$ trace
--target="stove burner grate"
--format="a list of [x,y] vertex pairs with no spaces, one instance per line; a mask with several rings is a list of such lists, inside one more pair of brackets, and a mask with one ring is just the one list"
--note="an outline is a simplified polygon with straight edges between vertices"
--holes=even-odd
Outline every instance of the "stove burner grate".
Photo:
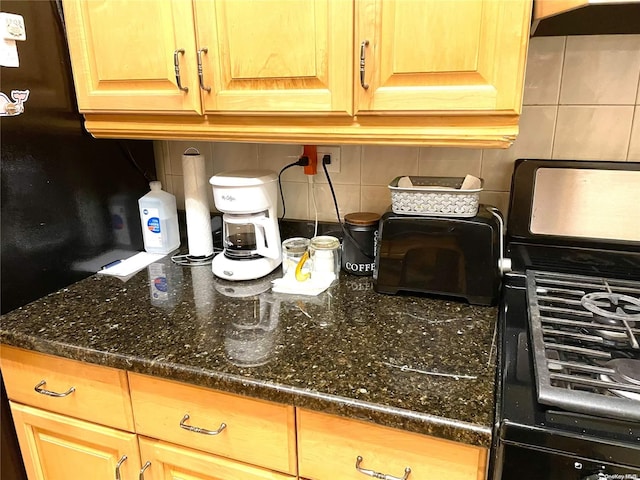
[[640,282],[535,271],[527,271],[527,293],[529,304],[529,319],[538,397],[540,403],[561,407],[572,411],[614,418],[640,420],[640,369],[640,349],[637,344],[640,337]]

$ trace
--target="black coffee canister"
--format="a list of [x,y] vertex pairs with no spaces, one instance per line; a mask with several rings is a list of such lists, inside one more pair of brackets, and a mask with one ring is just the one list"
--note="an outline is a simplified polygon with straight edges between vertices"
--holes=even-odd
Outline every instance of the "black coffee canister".
[[358,212],[345,215],[344,219],[346,233],[343,240],[342,267],[344,271],[354,275],[369,276],[373,275],[374,265],[375,247],[376,247],[380,215],[372,212]]

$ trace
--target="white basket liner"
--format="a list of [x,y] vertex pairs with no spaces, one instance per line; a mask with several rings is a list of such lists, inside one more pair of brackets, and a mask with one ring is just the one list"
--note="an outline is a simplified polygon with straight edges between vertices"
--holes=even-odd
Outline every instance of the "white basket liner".
[[410,176],[414,185],[421,185],[434,186],[433,190],[428,187],[414,188],[396,186],[400,177],[395,178],[389,185],[392,201],[392,211],[397,214],[407,214],[427,216],[472,217],[477,214],[479,202],[479,195],[483,188],[460,191],[457,187],[462,184],[463,178],[453,177],[418,177]]

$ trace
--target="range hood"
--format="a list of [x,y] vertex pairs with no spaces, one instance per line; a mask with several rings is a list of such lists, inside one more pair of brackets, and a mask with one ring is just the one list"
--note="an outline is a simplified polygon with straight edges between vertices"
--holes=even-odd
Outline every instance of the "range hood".
[[534,0],[531,36],[597,35],[612,34],[640,34],[640,0]]

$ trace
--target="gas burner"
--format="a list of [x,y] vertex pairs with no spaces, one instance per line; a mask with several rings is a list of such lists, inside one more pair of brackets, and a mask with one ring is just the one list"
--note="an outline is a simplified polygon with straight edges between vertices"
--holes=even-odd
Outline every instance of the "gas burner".
[[[631,385],[640,386],[640,360],[630,359],[615,359],[603,364],[614,371],[610,375],[604,374],[600,375],[601,380],[622,386],[627,385]],[[628,398],[633,400],[640,401],[640,394],[611,388],[610,391],[614,394],[620,397]]]
[[527,294],[529,302],[529,323],[537,387],[538,400],[541,404],[562,407],[570,411],[626,420],[640,421],[640,385],[629,379],[640,378],[640,286],[640,282],[606,278],[537,271],[528,271],[527,276]]
[[581,299],[581,303],[583,307],[594,314],[594,318],[601,323],[608,325],[621,325],[621,322],[635,323],[636,321],[640,321],[640,313],[631,313],[640,311],[640,299],[628,295],[605,292],[593,292],[584,295]]
[[640,322],[640,313],[634,313],[640,311],[640,299],[624,294],[612,293],[607,285],[608,292],[594,292],[586,294],[581,298],[581,305],[587,310],[593,313],[594,322],[607,326],[624,327],[624,330],[602,329],[595,331],[606,340],[625,343],[625,339],[628,339],[632,348],[639,349],[638,343],[632,330],[636,326],[636,322]]

